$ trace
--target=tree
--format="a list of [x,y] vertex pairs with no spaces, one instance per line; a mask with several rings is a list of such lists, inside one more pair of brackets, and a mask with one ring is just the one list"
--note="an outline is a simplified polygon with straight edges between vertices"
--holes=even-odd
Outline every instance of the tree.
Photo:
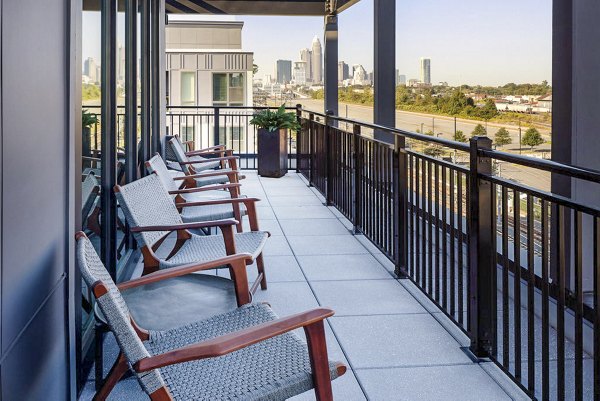
[[256,75],[259,70],[259,68],[257,64],[253,64],[252,68],[253,72],[253,75]]
[[526,131],[522,138],[521,144],[526,146],[530,146],[532,151],[535,146],[539,146],[545,142],[538,130],[535,128],[531,127]]
[[477,124],[477,125],[471,134],[472,137],[477,136],[487,136],[487,132],[485,128],[482,124]]
[[458,142],[465,143],[469,140],[467,138],[464,134],[463,131],[459,130],[457,130],[455,134],[453,139]]
[[507,129],[503,127],[496,132],[494,139],[494,142],[496,146],[500,146],[501,147],[512,143],[512,139]]
[[436,157],[438,157],[442,155],[443,151],[441,146],[437,145],[432,145],[430,146],[429,146],[423,150],[423,153],[429,156]]
[[478,115],[482,118],[486,120],[491,120],[489,119],[493,118],[498,115],[498,111],[495,103],[493,99],[488,98],[485,102],[485,105],[478,110]]

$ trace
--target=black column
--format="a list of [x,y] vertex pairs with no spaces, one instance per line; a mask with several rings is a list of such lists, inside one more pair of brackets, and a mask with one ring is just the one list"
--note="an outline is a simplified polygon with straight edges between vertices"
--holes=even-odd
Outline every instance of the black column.
[[125,138],[126,160],[126,181],[131,182],[137,179],[137,95],[137,24],[138,0],[129,0],[126,2],[125,19],[125,47],[126,51],[125,58],[125,101],[126,105],[125,120]]
[[[140,0],[141,28],[140,70],[141,90],[141,147],[140,158],[142,163],[148,160],[151,154],[151,108],[150,110],[151,96],[150,92],[151,86],[150,63],[150,27],[151,23],[150,12],[150,0]],[[145,174],[145,168],[141,167],[141,173],[143,177]]]
[[324,44],[325,48],[324,61],[324,85],[325,111],[331,111],[334,115],[338,115],[338,32],[337,15],[333,14],[325,16],[325,27]]
[[[395,127],[395,17],[395,0],[374,0],[374,123],[388,127]],[[375,131],[375,138],[390,143],[394,143],[394,135],[384,132]]]
[[101,223],[102,232],[101,251],[102,259],[112,276],[116,278],[116,202],[113,190],[116,180],[116,144],[117,122],[116,91],[116,34],[117,0],[102,0],[101,7],[101,53],[101,122],[102,126],[101,149],[101,182],[102,186],[101,201],[102,216]]

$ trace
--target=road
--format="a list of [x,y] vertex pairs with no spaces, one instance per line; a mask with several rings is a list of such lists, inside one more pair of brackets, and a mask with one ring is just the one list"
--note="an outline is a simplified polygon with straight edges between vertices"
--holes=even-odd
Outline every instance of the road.
[[[402,111],[396,111],[396,127],[405,130],[426,132],[431,130],[442,138],[452,139],[455,128],[455,118]],[[550,174],[548,173],[502,162],[499,167],[499,173],[502,177],[511,179],[532,187],[548,191],[550,190]],[[368,122],[373,122],[373,106],[368,106],[340,103],[339,112],[341,116]],[[488,131],[492,137],[499,128],[503,127],[507,129],[511,135],[513,143],[501,149],[513,153],[519,153],[519,127],[507,124],[488,123]],[[479,122],[471,120],[456,119],[456,129],[462,131],[468,139],[478,122],[485,126],[485,122]],[[537,156],[549,156],[550,148],[550,130],[540,128],[540,132],[546,141],[546,143],[537,148],[535,154]],[[307,99],[295,99],[294,102],[301,104],[308,110],[322,111],[324,107],[323,100]],[[531,154],[529,149],[522,149],[523,154]]]

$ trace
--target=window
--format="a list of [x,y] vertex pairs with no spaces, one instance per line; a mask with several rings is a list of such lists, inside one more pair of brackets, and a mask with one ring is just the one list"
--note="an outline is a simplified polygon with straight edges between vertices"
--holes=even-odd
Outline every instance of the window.
[[192,106],[196,104],[196,89],[195,85],[196,77],[196,72],[181,72],[181,105],[186,106]]
[[213,73],[213,105],[218,106],[244,106],[244,73]]

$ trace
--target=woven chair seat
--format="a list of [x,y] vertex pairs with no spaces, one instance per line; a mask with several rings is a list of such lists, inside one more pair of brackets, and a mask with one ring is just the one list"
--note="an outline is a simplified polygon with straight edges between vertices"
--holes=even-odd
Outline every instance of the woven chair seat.
[[[221,199],[230,199],[232,194],[228,191],[220,190],[209,190],[211,191],[194,192],[186,193],[181,195],[183,199],[187,202],[197,202],[210,200]],[[247,197],[243,195],[239,197]]]
[[[221,357],[183,363],[160,368],[160,373],[175,400],[195,401],[242,400],[256,400],[267,401],[284,400],[312,389],[313,385],[309,356],[305,342],[293,332],[289,332]],[[266,304],[251,304],[221,315],[214,316],[205,320],[178,328],[165,331],[150,331],[150,340],[144,343],[149,352],[154,355],[278,319],[275,313]],[[329,362],[331,379],[338,377],[334,362]]]
[[[217,160],[217,161],[206,162],[194,164],[192,165],[194,169],[196,172],[209,170],[218,168],[221,166],[221,162]],[[200,161],[207,160],[207,158],[199,156],[190,156],[188,157],[189,161]]]
[[[192,238],[186,241],[179,251],[171,258],[167,260],[161,259],[160,264],[160,268],[168,268],[190,263],[197,263],[209,261],[221,258],[227,256],[224,240],[222,235],[215,235],[203,236],[192,234]],[[260,255],[268,237],[268,233],[263,231],[252,231],[252,232],[235,233],[236,253],[250,253],[254,259]]]
[[[221,220],[231,218],[236,218],[232,204],[220,204],[218,205],[212,205],[189,207],[184,207],[181,215],[184,222],[194,222],[216,220]],[[242,203],[239,206],[241,216],[243,216],[247,214],[246,208]]]
[[[219,184],[224,184],[229,183],[229,177],[226,175],[215,175],[217,176],[212,176],[195,178],[196,183],[197,187],[200,187],[208,185]],[[228,172],[232,170],[231,169],[222,169],[218,171]]]

